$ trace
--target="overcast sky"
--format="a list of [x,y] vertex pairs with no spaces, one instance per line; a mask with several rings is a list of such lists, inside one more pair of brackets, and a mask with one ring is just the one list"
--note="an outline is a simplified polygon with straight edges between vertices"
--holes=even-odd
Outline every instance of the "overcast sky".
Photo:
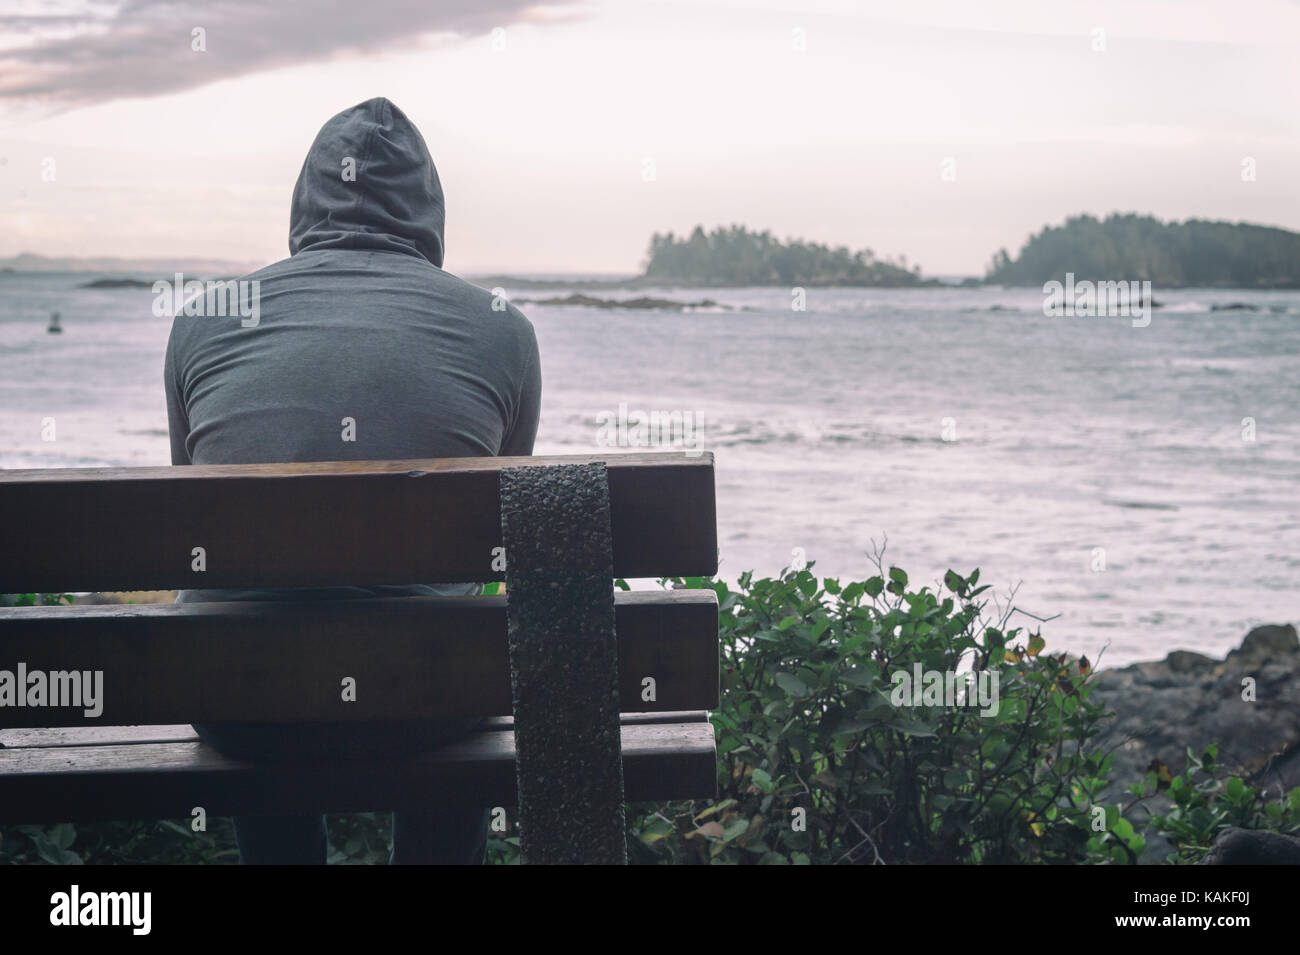
[[[1016,251],[1031,231],[1079,212],[1137,211],[1167,218],[1215,218],[1300,228],[1300,3],[1295,0],[980,0],[607,0],[565,5],[495,0],[319,0],[289,3],[134,0],[0,0],[0,257],[28,251],[49,255],[196,256],[267,262],[286,256],[289,196],[307,147],[326,118],[368,97],[388,96],[418,124],[430,147],[447,195],[447,262],[451,271],[630,272],[640,269],[651,232],[734,223],[909,259],[930,274],[978,274],[999,246]],[[1256,179],[1242,181],[1248,156]],[[193,49],[198,28],[207,50]]]

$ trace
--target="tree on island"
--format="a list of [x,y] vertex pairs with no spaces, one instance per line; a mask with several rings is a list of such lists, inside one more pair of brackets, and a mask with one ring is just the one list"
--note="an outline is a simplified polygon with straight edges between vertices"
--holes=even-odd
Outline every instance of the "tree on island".
[[785,286],[863,285],[884,286],[913,286],[923,284],[919,265],[909,270],[903,257],[898,263],[877,260],[870,248],[859,251],[796,240],[776,240],[769,231],[755,232],[737,224],[707,233],[698,224],[688,237],[679,239],[671,232],[652,235],[644,278],[700,285]]
[[1048,226],[1028,240],[1014,260],[1002,249],[991,260],[985,281],[1009,285],[1039,285],[1051,281],[1063,281],[1068,272],[1078,281],[1148,280],[1158,287],[1300,288],[1300,234],[1282,229],[1249,224],[1194,220],[1164,223],[1154,217],[1115,213],[1103,220],[1086,214],[1067,219],[1063,226]]

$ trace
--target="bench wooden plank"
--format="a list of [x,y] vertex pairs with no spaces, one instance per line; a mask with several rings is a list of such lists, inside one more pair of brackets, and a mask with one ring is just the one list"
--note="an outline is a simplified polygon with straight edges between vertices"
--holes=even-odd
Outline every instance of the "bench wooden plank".
[[[102,715],[87,718],[83,707],[0,707],[0,727],[200,722],[410,719],[511,713],[504,596],[479,597],[407,597],[301,602],[276,601],[71,607],[0,608],[0,668],[15,672],[19,660],[31,671],[103,670]],[[719,689],[716,594],[706,590],[617,592],[614,600],[619,644],[621,709],[628,712],[716,709]],[[342,678],[356,679],[356,702],[342,702]],[[656,700],[642,700],[643,678],[656,680]]]
[[24,728],[0,729],[0,750],[61,747],[75,747],[97,745],[126,745],[142,743],[191,742],[200,739],[189,724],[131,726]]
[[[59,746],[117,745],[151,742],[174,742],[197,741],[198,737],[189,723],[168,725],[121,726],[96,726],[0,729],[0,748],[45,748]],[[624,726],[669,723],[709,722],[709,711],[673,711],[657,713],[621,713],[621,722]],[[512,717],[492,717],[484,722],[482,730],[510,730],[514,726]]]
[[[498,474],[505,467],[605,462],[608,468],[616,576],[712,575],[718,569],[713,455],[659,452],[622,454],[134,468],[0,470],[0,524],[9,543],[0,552],[0,592],[54,592],[152,589],[369,585],[502,580],[505,572],[492,569],[493,548],[501,545]],[[196,546],[206,549],[206,571],[193,571],[191,553]]]
[[[188,818],[193,807],[201,806],[211,815],[366,811],[462,804],[511,807],[516,804],[513,732],[487,729],[427,755],[401,760],[347,760],[270,764],[231,759],[196,741],[0,749],[0,805],[7,823],[39,823],[109,819]],[[621,728],[627,800],[633,802],[694,798],[716,791],[716,748],[711,724],[693,721],[681,723],[631,724]]]

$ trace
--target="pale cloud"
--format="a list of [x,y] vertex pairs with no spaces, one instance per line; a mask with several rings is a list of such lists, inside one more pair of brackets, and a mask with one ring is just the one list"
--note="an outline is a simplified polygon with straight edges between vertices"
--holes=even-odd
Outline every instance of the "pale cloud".
[[517,22],[549,23],[581,16],[581,9],[526,0],[308,0],[284,3],[259,0],[118,0],[102,3],[63,0],[53,3],[7,5],[0,19],[0,100],[62,108],[99,104],[121,98],[165,95],[253,73],[344,57],[359,57],[416,47],[435,34],[479,34]]

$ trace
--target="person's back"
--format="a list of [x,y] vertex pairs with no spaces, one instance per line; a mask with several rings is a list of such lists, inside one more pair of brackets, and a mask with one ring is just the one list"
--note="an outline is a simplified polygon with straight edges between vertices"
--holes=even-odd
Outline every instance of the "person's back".
[[[173,465],[400,459],[531,454],[537,427],[541,384],[536,340],[530,323],[511,305],[443,271],[443,196],[435,168],[420,133],[394,105],[382,97],[355,106],[327,121],[311,147],[293,194],[289,258],[241,279],[245,304],[256,294],[254,317],[214,314],[212,295],[175,318],[166,356],[165,376]],[[267,756],[360,750],[398,752],[421,748],[466,728],[464,722],[448,725],[387,724],[369,727],[315,727],[197,726],[204,739],[236,755]],[[408,586],[181,591],[179,602],[476,593],[477,585],[414,583]],[[245,859],[276,853],[257,851],[259,820],[236,820]],[[282,819],[264,823],[269,833],[290,825]]]
[[259,283],[257,322],[231,317],[177,315],[168,347],[166,373],[173,464],[211,464],[531,454],[537,424],[541,377],[532,325],[510,304],[442,270],[444,209],[440,182],[421,135],[399,110],[385,99],[374,99],[337,115],[322,128],[306,159],[292,198],[290,257],[240,280]]

